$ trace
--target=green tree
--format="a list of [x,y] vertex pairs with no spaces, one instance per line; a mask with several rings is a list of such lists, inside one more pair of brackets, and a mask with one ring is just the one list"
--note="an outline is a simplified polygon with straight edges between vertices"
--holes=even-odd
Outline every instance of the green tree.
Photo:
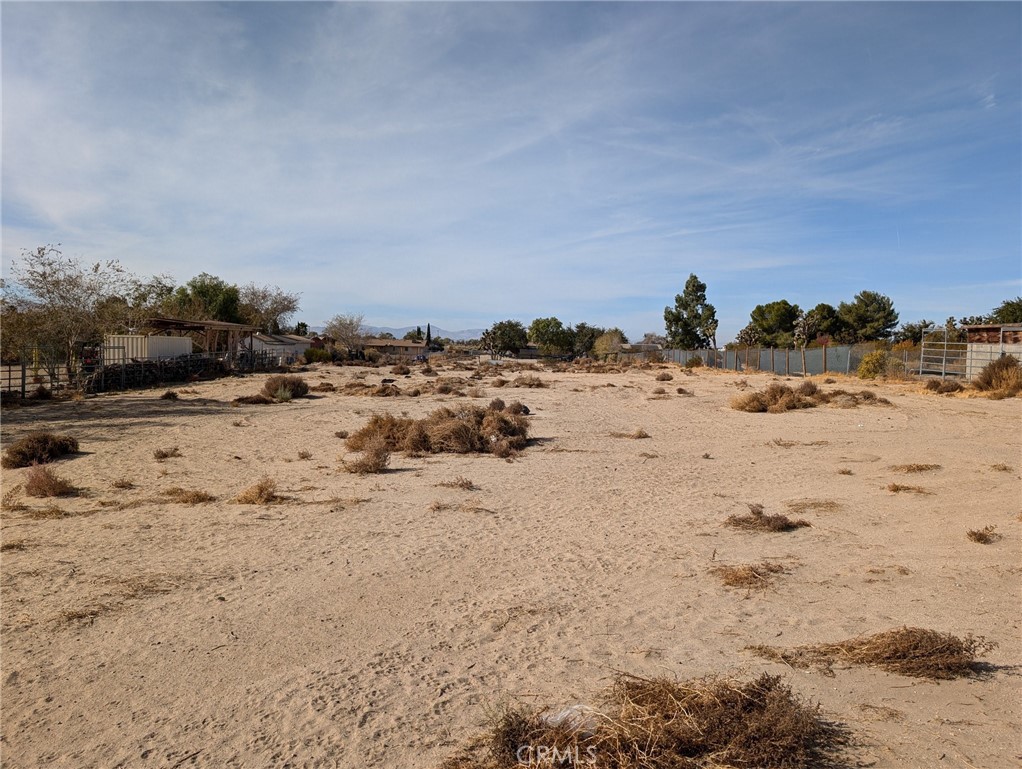
[[571,353],[574,343],[574,331],[570,326],[566,328],[556,316],[548,318],[538,318],[533,321],[528,330],[529,341],[539,346],[542,355],[561,355]]
[[250,282],[239,290],[240,314],[244,322],[258,327],[263,333],[280,334],[287,320],[298,311],[300,295],[288,293],[275,286],[260,286]]
[[995,323],[1007,324],[1022,323],[1022,296],[1011,299],[1005,299],[999,306],[993,310],[991,317]]
[[427,348],[431,348],[433,342],[430,323],[427,323],[427,328],[426,332],[425,341]]
[[676,295],[674,307],[664,307],[664,318],[668,342],[671,347],[682,349],[703,349],[711,346],[716,347],[716,337],[717,323],[714,305],[707,303],[706,292],[706,284],[700,281],[695,274],[691,274],[687,280],[682,294]]
[[220,278],[206,273],[202,273],[176,289],[167,301],[167,309],[177,317],[195,320],[214,320],[226,322],[243,323],[244,319],[241,313],[241,304],[240,291],[237,286],[229,284]]
[[750,347],[757,346],[760,342],[760,332],[758,328],[754,323],[750,322],[744,328],[740,330],[736,336],[734,344],[737,347]]
[[909,342],[914,345],[919,345],[923,337],[923,331],[926,327],[934,325],[933,321],[923,319],[916,323],[904,323],[893,333],[892,340],[895,343]]
[[608,330],[598,337],[595,342],[593,348],[593,354],[602,359],[607,359],[610,355],[615,354],[620,351],[622,345],[628,343],[627,336],[619,329],[613,328]]
[[481,346],[497,358],[506,355],[515,355],[528,344],[528,337],[526,329],[521,322],[514,320],[507,320],[496,323],[484,332],[480,339]]
[[[815,325],[817,338],[823,337],[827,340],[842,340],[846,335],[846,330],[836,310],[832,305],[825,303],[818,303],[811,311]],[[814,340],[810,339],[810,343]]]
[[898,315],[890,298],[880,293],[864,290],[855,296],[852,303],[841,302],[838,308],[838,314],[842,322],[848,329],[855,342],[874,341],[889,338],[898,323]]
[[302,321],[295,324],[292,333],[296,335],[303,336],[308,336],[309,332],[308,324]]
[[759,344],[768,347],[789,347],[793,342],[795,323],[801,312],[799,307],[783,299],[765,304],[757,305],[750,314],[751,323],[756,327],[759,335]]
[[573,352],[576,357],[588,357],[592,352],[596,341],[606,330],[600,327],[592,326],[584,322],[580,322],[574,326],[573,330],[574,334]]

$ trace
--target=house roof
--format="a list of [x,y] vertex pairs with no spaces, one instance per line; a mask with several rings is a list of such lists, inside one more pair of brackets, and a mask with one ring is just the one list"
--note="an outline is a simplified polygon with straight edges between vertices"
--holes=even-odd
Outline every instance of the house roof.
[[258,340],[264,344],[269,345],[292,346],[298,343],[310,343],[310,340],[306,338],[292,335],[273,335],[261,333],[255,333],[253,338]]
[[964,325],[963,328],[967,330],[997,330],[1001,329],[1017,331],[1022,329],[1022,323],[997,323],[993,324],[986,324]]
[[368,338],[363,341],[363,346],[377,347],[396,347],[419,348],[426,348],[425,342],[419,342],[407,340]]
[[155,317],[146,320],[143,326],[157,330],[202,331],[207,330],[253,332],[259,331],[257,326],[210,320],[189,320],[161,317]]

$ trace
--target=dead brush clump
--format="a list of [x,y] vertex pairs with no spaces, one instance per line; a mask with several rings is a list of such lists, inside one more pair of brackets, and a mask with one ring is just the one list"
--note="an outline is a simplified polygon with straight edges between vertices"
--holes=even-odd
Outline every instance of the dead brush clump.
[[[303,397],[309,393],[309,385],[302,377],[295,375],[273,375],[266,380],[262,389],[262,394],[271,399],[280,401]],[[281,397],[284,392],[287,396]]]
[[996,526],[990,525],[981,529],[968,531],[967,536],[971,541],[982,544],[991,544],[1001,539],[1003,536],[996,532]]
[[490,386],[497,388],[502,388],[509,384],[509,380],[505,379],[501,377],[497,377],[491,381]]
[[65,455],[77,453],[79,449],[78,441],[74,437],[45,432],[38,432],[26,436],[16,441],[9,446],[0,461],[0,466],[7,469],[26,467],[36,464],[45,464],[53,461]]
[[537,376],[530,374],[517,376],[512,382],[512,386],[516,388],[545,388],[549,387],[549,384]]
[[273,398],[262,394],[255,394],[257,395],[240,396],[232,400],[232,406],[247,405],[268,405],[275,402]]
[[850,393],[843,390],[823,391],[813,382],[808,380],[801,383],[797,389],[778,383],[771,383],[765,390],[743,393],[732,398],[730,404],[732,409],[753,413],[782,413],[788,411],[815,407],[820,405],[829,404],[844,408],[854,408],[861,404],[880,405],[892,405],[890,401],[868,390],[863,390],[858,393]]
[[974,389],[987,394],[987,397],[996,399],[1012,397],[1022,392],[1022,365],[1017,358],[1011,355],[1004,355],[986,365],[973,379],[971,384]]
[[925,390],[939,394],[950,394],[960,392],[965,389],[959,381],[952,379],[943,380],[931,379],[926,382]]
[[930,492],[923,488],[918,486],[907,485],[895,483],[891,483],[886,487],[888,491],[895,493],[908,492],[923,495],[931,494]]
[[333,383],[329,382],[320,382],[311,388],[311,391],[316,392],[334,392],[338,389]]
[[438,487],[451,488],[457,488],[468,491],[475,491],[479,489],[479,487],[475,485],[473,481],[462,476],[459,476],[453,480],[440,482],[436,484]]
[[790,649],[766,646],[745,647],[759,656],[800,668],[816,667],[828,673],[834,663],[862,665],[877,667],[900,675],[938,680],[952,679],[983,673],[983,665],[976,659],[995,648],[998,644],[968,635],[962,638],[932,630],[912,627],[904,627],[868,636],[863,636],[837,643],[801,646]]
[[267,476],[263,476],[256,483],[244,490],[236,496],[234,501],[239,504],[271,504],[282,500],[283,498],[277,494],[277,485],[276,481]]
[[127,478],[121,478],[115,480],[111,482],[111,486],[117,489],[126,490],[135,488],[135,485],[133,481]]
[[889,469],[896,472],[907,473],[916,473],[927,472],[942,469],[942,466],[938,464],[930,464],[910,463],[912,464],[894,465],[889,468]]
[[410,455],[420,455],[434,453],[491,453],[505,459],[527,447],[528,425],[523,414],[513,412],[514,404],[501,410],[465,405],[453,408],[443,406],[419,420],[387,414],[374,414],[365,426],[347,438],[346,447],[353,451],[362,451],[378,436],[389,451],[402,451]]
[[403,364],[397,364],[390,369],[390,374],[401,375],[408,375],[411,373],[411,369],[407,365]]
[[655,377],[655,381],[662,382],[673,381],[673,375],[666,371],[662,371]]
[[610,433],[610,436],[615,438],[634,439],[650,439],[652,436],[643,429],[638,427],[637,429],[629,433],[621,431],[615,431]]
[[27,509],[26,505],[20,500],[23,490],[23,484],[16,484],[5,491],[0,499],[0,510],[16,512]]
[[183,457],[178,447],[173,447],[154,450],[153,455],[156,460],[161,462],[169,458],[176,458]]
[[765,674],[749,681],[713,676],[680,682],[666,677],[649,679],[619,674],[611,686],[599,695],[600,709],[577,706],[557,713],[528,707],[508,708],[497,714],[486,732],[442,765],[446,769],[509,769],[526,765],[541,767],[568,766],[567,762],[550,756],[569,757],[570,766],[584,766],[595,757],[599,765],[621,769],[698,769],[702,767],[756,767],[760,769],[807,769],[832,765],[848,741],[846,729],[823,718],[818,707],[801,699],[778,677]]
[[173,502],[183,504],[202,504],[217,501],[215,496],[203,491],[186,489],[179,487],[173,487],[163,491],[162,495],[166,497]]
[[769,586],[776,576],[785,573],[785,568],[779,564],[763,562],[758,564],[720,565],[712,568],[711,572],[720,578],[725,586],[744,589],[763,589]]
[[24,486],[25,493],[29,496],[40,498],[75,496],[80,492],[71,482],[58,476],[48,467],[36,465],[29,468],[25,477]]
[[175,401],[179,400],[179,395],[176,391],[172,390],[167,390],[158,398],[161,400],[168,400]]
[[822,500],[806,499],[786,503],[788,508],[794,513],[799,514],[807,512],[820,512],[831,513],[838,512],[841,508],[841,504],[832,500]]
[[361,455],[357,459],[341,461],[345,469],[349,473],[361,475],[382,473],[390,463],[390,452],[384,439],[380,436],[376,436],[363,447]]
[[726,519],[725,525],[735,528],[748,531],[789,532],[799,528],[812,527],[809,522],[801,519],[793,520],[782,514],[766,515],[762,504],[748,504],[750,514],[742,515],[733,514]]

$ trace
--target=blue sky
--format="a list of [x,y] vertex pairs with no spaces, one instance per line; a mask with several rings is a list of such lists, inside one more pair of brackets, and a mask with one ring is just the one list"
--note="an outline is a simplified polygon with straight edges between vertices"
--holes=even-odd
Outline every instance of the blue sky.
[[168,273],[181,283],[204,270],[236,283],[269,283],[303,295],[300,318],[315,326],[338,312],[360,312],[375,326],[435,325],[452,330],[544,316],[622,328],[631,336],[663,331],[663,311],[693,271],[703,280],[720,319],[719,342],[731,340],[757,304],[784,298],[805,307],[848,300],[864,288],[888,294],[905,321],[984,313],[1022,290],[1022,5],[1016,3],[2,3],[3,146],[2,197],[4,275],[21,249],[60,241],[65,252],[92,261],[114,257],[137,274]]

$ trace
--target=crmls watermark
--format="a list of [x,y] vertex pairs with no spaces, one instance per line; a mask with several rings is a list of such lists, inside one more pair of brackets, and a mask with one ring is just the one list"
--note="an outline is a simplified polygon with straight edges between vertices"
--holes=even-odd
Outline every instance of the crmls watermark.
[[597,747],[589,746],[583,751],[577,745],[561,749],[552,746],[536,745],[524,745],[519,747],[516,753],[518,764],[527,767],[556,767],[560,766],[577,767],[584,764],[595,765],[597,761]]

